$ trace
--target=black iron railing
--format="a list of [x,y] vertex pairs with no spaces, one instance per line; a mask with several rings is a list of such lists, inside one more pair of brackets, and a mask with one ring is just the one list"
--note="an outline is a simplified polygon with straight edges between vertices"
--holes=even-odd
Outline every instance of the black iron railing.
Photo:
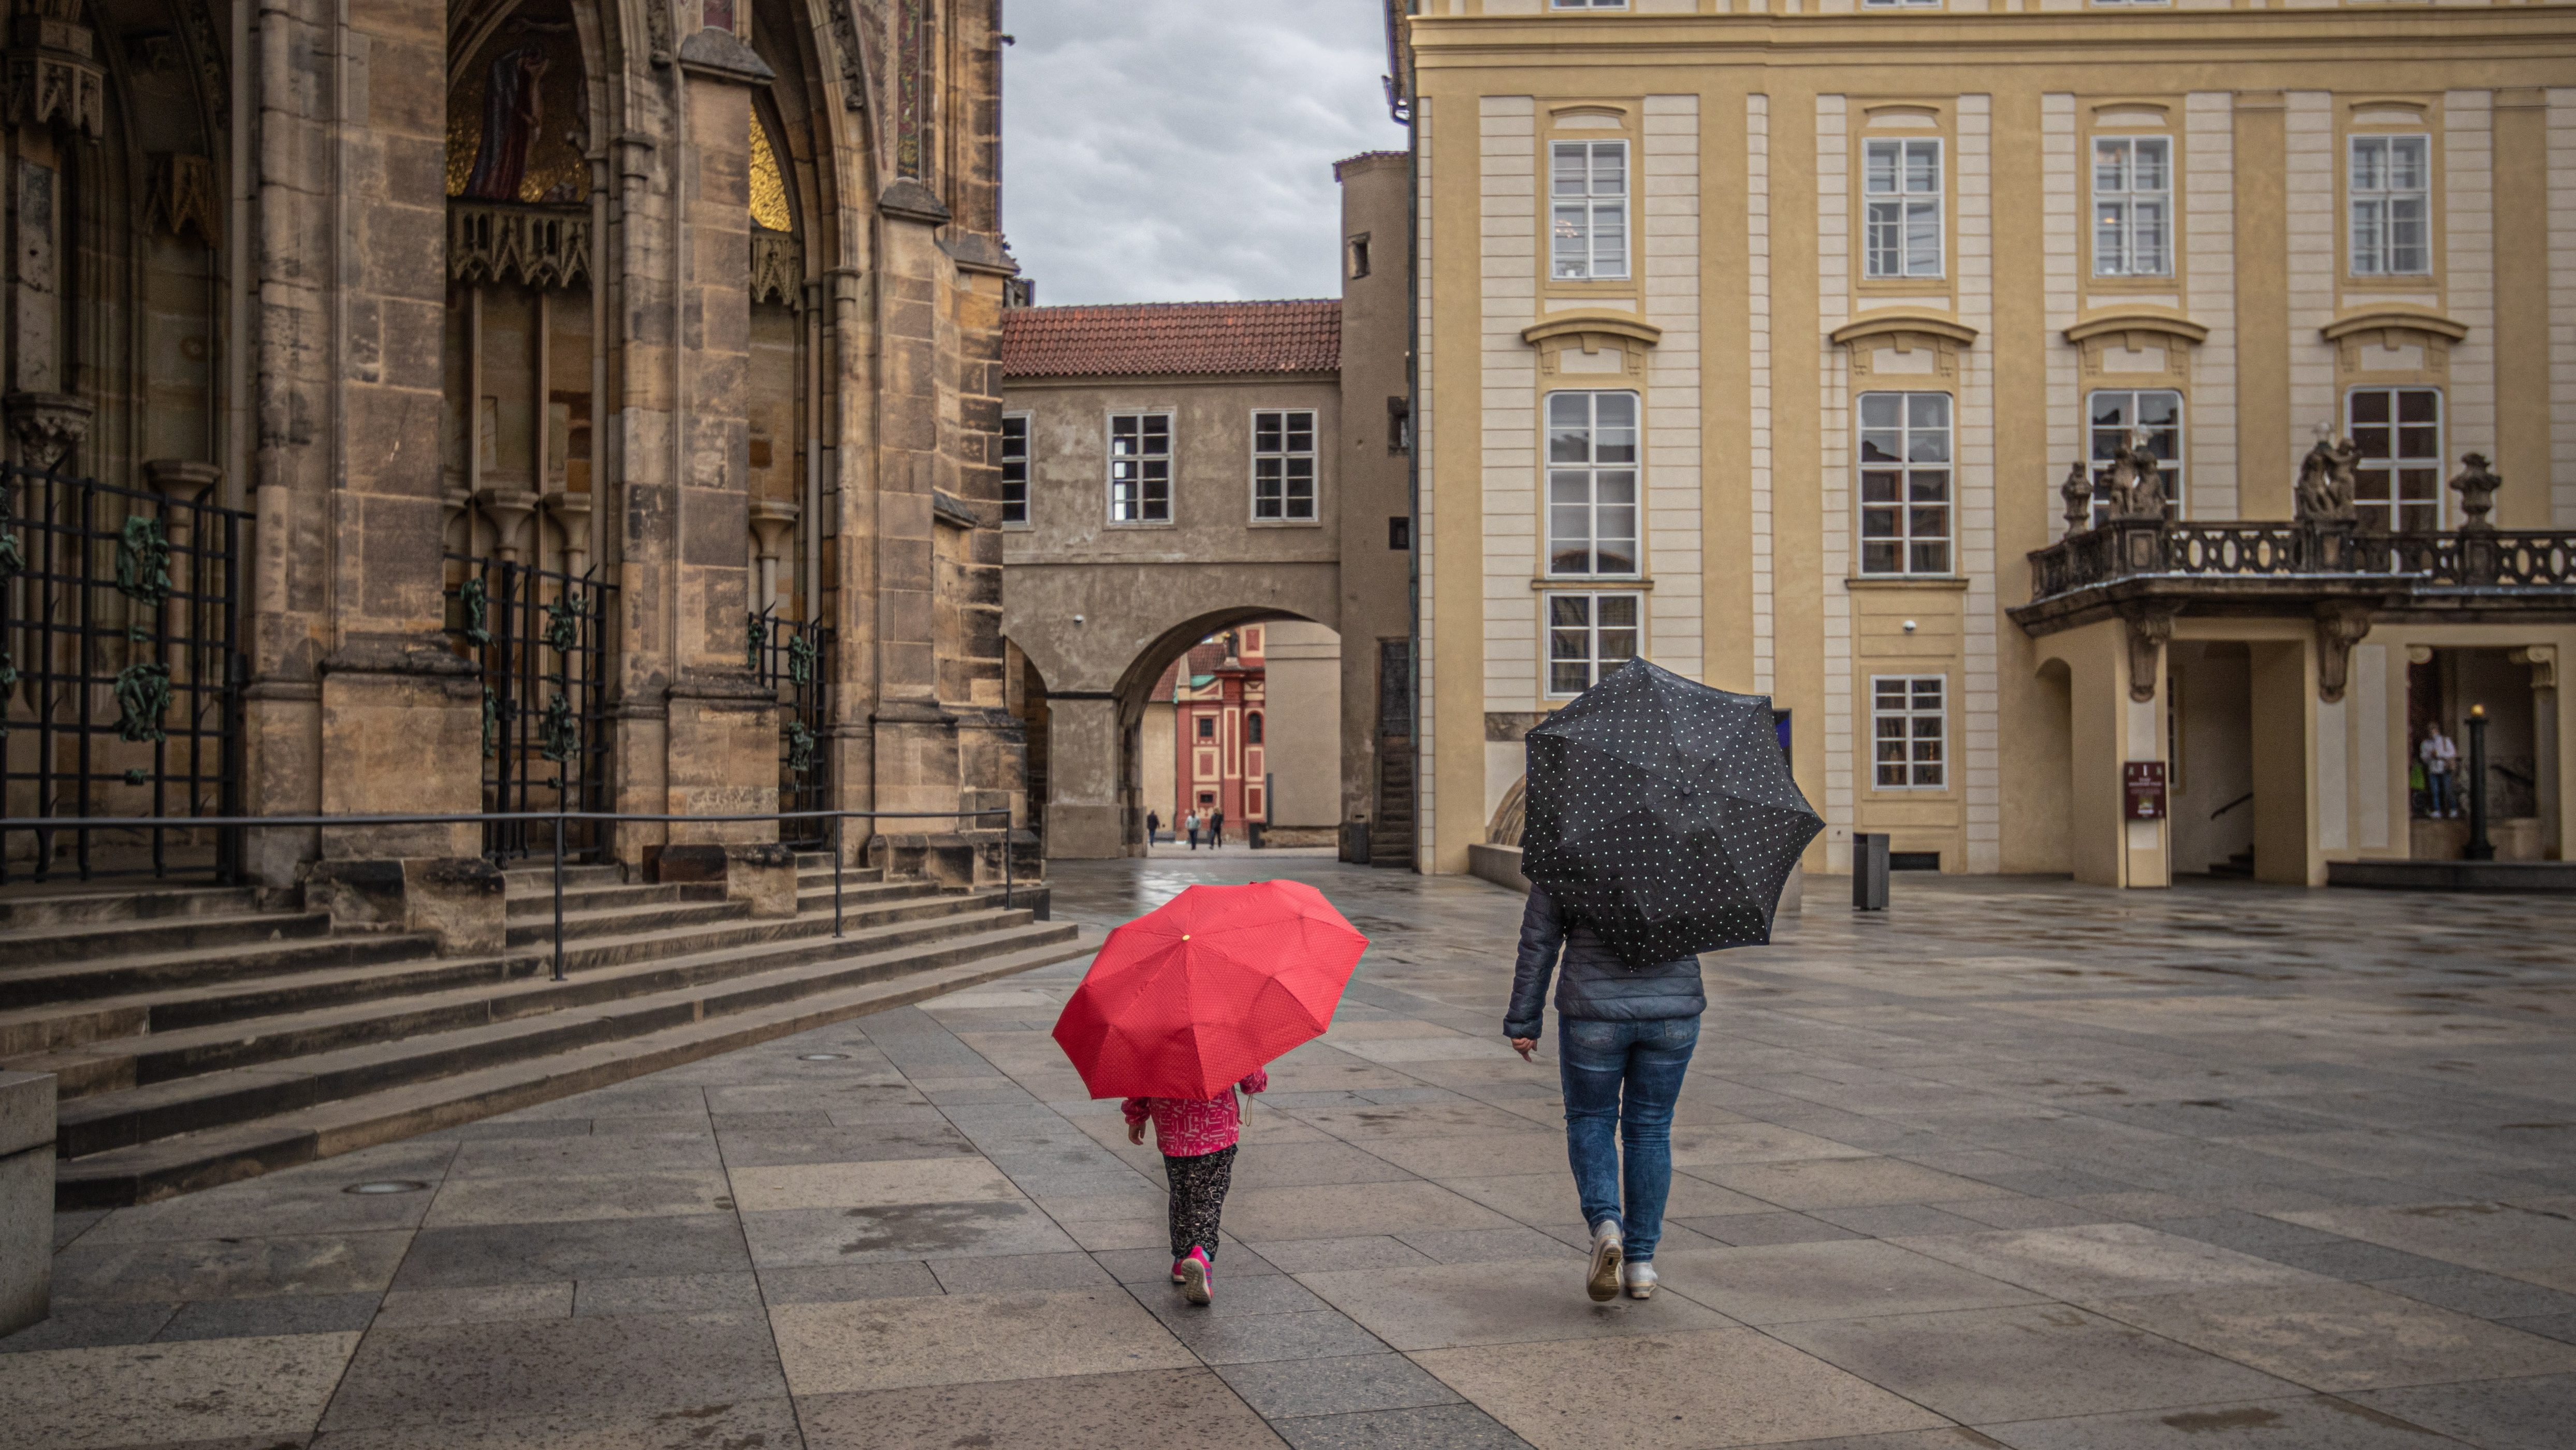
[[[830,798],[830,754],[824,738],[828,691],[826,674],[836,633],[820,620],[799,621],[780,618],[772,608],[750,616],[746,644],[747,664],[782,706],[779,773],[780,804],[786,812],[820,811]],[[820,835],[787,839],[790,844],[810,845],[820,842]]]
[[602,859],[607,835],[592,819],[607,806],[609,740],[605,646],[618,591],[590,571],[581,575],[453,553],[448,558],[448,635],[459,652],[478,663],[483,677],[482,738],[484,800],[490,814],[484,852],[496,861],[527,858],[544,846],[517,818],[530,813],[566,813],[582,821],[570,846],[579,861]]
[[[833,868],[833,936],[845,936],[843,822],[850,820],[978,820],[995,816],[1006,817],[1001,850],[1005,911],[1016,909],[1015,860],[1007,820],[1013,810],[1003,807],[968,811],[887,812],[839,810],[701,815],[619,812],[488,812],[405,815],[299,815],[207,817],[199,825],[231,829],[353,829],[429,825],[480,825],[488,838],[496,825],[506,824],[551,840],[553,926],[552,931],[552,979],[566,979],[563,944],[565,870],[571,863],[569,845],[573,831],[583,826],[602,828],[622,823],[685,823],[701,825],[773,822],[783,829],[789,819],[819,816],[831,821],[825,837]],[[23,831],[160,829],[165,824],[154,818],[106,818],[0,817],[0,840]]]
[[[248,514],[190,497],[134,490],[12,464],[0,466],[0,797],[9,811],[46,819],[26,871],[41,880],[53,875],[67,835],[71,871],[81,877],[168,872],[174,845],[191,856],[205,851],[219,880],[238,875],[240,833],[219,821],[241,811],[241,543]],[[0,882],[11,869],[0,848]],[[142,846],[140,865],[124,847]]]
[[2117,520],[2072,534],[2031,555],[2034,602],[2125,579],[2152,576],[2193,579],[2339,577],[2385,581],[2399,588],[2576,588],[2576,530],[2508,530],[2380,533],[2344,524],[2286,523],[2165,523],[2151,520]]

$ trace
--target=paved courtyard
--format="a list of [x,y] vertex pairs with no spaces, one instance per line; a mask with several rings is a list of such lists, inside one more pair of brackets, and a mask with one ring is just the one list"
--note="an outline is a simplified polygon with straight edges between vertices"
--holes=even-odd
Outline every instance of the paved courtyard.
[[1199,881],[1286,874],[1318,883],[1376,943],[1330,1035],[1276,1065],[1241,1154],[1213,1310],[1189,1310],[1167,1284],[1157,1157],[1125,1143],[1115,1103],[1092,1104],[1046,1034],[1079,962],[467,1127],[140,1209],[58,1218],[57,1318],[0,1344],[0,1440],[14,1447],[588,1450],[1142,1450],[1146,1447],[1692,1447],[2357,1450],[2576,1446],[2576,905],[2201,886],[2129,897],[2049,882],[1899,879],[1892,913],[1856,920],[1823,883],[1777,947],[1711,959],[1711,1009],[1676,1130],[1677,1169],[1659,1298],[1598,1308],[1585,1300],[1552,1061],[1522,1064],[1496,1038],[1518,900],[1483,883],[1344,868],[1326,858],[1184,853],[1056,871],[1058,914],[1107,925]]

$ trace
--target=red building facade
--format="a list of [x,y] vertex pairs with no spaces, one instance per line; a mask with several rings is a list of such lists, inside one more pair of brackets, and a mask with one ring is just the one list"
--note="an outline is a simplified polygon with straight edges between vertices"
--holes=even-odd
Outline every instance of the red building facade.
[[[1266,689],[1262,625],[1250,625],[1202,641],[1168,671],[1155,692],[1175,705],[1175,814],[1223,812],[1230,838],[1241,840],[1242,826],[1267,819],[1270,792],[1266,772]],[[1168,826],[1177,834],[1182,829],[1177,818]]]

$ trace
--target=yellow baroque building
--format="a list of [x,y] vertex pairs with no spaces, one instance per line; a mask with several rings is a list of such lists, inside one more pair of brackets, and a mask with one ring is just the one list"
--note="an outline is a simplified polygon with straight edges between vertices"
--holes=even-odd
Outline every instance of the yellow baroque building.
[[[2339,864],[2463,854],[2475,715],[2490,839],[2500,859],[2560,859],[2576,787],[2576,730],[2557,670],[2576,659],[2576,6],[1809,0],[1417,0],[1391,8],[1395,101],[1413,121],[1418,253],[1420,869],[1464,871],[1472,845],[1513,830],[1525,729],[1633,652],[1718,686],[1774,697],[1798,778],[1829,824],[1806,865],[1849,870],[1855,832],[1886,833],[1900,865],[1967,873],[2054,872],[2131,887],[2207,871],[2322,885]],[[2419,775],[2435,730],[2458,751],[2447,781]]]

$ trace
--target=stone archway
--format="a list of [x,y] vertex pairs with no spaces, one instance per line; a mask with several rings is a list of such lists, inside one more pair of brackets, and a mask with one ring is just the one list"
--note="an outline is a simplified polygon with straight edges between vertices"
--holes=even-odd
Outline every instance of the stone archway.
[[1276,565],[1246,570],[1101,566],[1030,572],[1058,574],[1053,580],[1015,580],[1005,606],[1005,633],[1027,658],[1032,674],[1045,680],[1049,767],[1045,850],[1050,859],[1098,859],[1144,854],[1142,722],[1149,693],[1166,668],[1201,640],[1230,628],[1277,619],[1303,620],[1339,629],[1332,566]]

